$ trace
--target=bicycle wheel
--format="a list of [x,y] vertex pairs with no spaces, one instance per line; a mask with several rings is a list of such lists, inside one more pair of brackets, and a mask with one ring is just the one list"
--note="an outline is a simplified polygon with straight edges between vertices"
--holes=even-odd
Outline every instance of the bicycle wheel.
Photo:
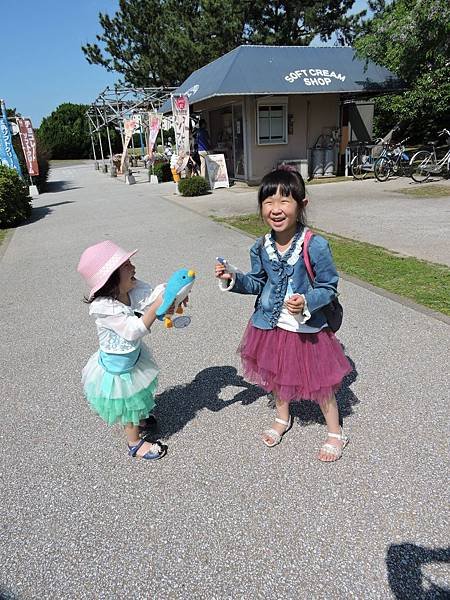
[[351,162],[351,172],[353,177],[358,180],[361,180],[365,178],[368,170],[364,170],[365,161],[363,161],[363,157],[356,155]]
[[378,181],[383,182],[387,180],[394,169],[394,165],[391,159],[386,157],[381,157],[375,162],[374,167],[374,172],[375,176]]
[[404,159],[402,158],[398,164],[397,167],[397,173],[398,175],[403,177],[407,177],[411,176],[411,170],[409,157],[408,159]]
[[421,183],[426,181],[430,176],[430,174],[434,167],[435,167],[433,158],[431,153],[427,151],[419,151],[411,158],[410,165],[410,174],[412,178],[415,182]]

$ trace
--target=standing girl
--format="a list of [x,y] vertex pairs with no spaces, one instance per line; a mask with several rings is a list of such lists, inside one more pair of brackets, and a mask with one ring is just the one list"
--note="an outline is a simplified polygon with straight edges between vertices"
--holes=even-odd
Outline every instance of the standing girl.
[[124,426],[128,444],[128,454],[133,457],[153,460],[163,458],[167,448],[158,442],[152,444],[139,437],[148,418],[155,405],[154,398],[157,386],[158,368],[148,348],[142,344],[142,338],[149,333],[150,328],[156,318],[155,312],[162,302],[161,292],[164,286],[159,286],[154,290],[147,284],[135,278],[135,268],[129,259],[138,251],[127,252],[111,241],[104,241],[86,249],[81,256],[77,269],[91,289],[86,300],[90,305],[89,314],[95,318],[100,349],[91,356],[82,372],[82,381],[85,395],[92,409],[109,425],[119,422]]
[[216,277],[220,278],[222,289],[244,294],[256,294],[255,310],[247,327],[239,348],[245,377],[251,382],[258,384],[275,397],[277,415],[273,427],[263,432],[263,442],[270,447],[277,445],[292,425],[288,403],[302,399],[309,399],[319,404],[327,424],[328,436],[317,457],[322,461],[329,462],[339,459],[348,441],[339,424],[339,415],[335,395],[345,375],[351,372],[351,367],[338,340],[328,326],[323,310],[337,294],[338,276],[328,243],[324,238],[314,235],[309,244],[308,253],[315,274],[314,281],[310,281],[302,252],[303,242],[307,229],[305,225],[305,208],[307,203],[303,178],[297,171],[278,169],[266,175],[262,180],[258,195],[260,214],[272,232],[255,242],[250,251],[251,271],[245,274],[227,267],[227,263],[216,265]]

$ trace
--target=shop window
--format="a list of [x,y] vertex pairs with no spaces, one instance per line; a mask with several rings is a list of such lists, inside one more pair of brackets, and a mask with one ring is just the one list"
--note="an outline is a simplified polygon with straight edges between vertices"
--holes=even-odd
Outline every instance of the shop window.
[[266,100],[259,100],[257,104],[257,143],[261,145],[268,144],[287,144],[287,100],[276,104],[272,98],[270,103]]

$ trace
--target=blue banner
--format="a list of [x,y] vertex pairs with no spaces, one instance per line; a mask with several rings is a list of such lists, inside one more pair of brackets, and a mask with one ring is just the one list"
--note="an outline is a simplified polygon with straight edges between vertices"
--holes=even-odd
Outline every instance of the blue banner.
[[0,118],[0,163],[16,170],[22,178],[22,174],[18,159],[12,143],[11,132],[6,112],[6,107],[4,101],[1,99],[1,110],[2,114]]

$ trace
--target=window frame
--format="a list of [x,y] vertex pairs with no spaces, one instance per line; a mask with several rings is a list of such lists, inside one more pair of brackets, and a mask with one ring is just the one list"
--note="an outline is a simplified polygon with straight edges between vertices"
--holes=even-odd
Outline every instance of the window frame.
[[[259,146],[263,146],[284,145],[288,144],[288,96],[276,97],[271,96],[270,98],[261,98],[257,99],[256,108],[256,144]],[[270,128],[271,121],[269,116],[269,139],[266,141],[261,141],[260,130],[260,108],[264,107],[269,108],[269,115],[271,107],[278,107],[282,106],[282,117],[283,121],[282,125],[283,131],[283,139],[272,139]]]

